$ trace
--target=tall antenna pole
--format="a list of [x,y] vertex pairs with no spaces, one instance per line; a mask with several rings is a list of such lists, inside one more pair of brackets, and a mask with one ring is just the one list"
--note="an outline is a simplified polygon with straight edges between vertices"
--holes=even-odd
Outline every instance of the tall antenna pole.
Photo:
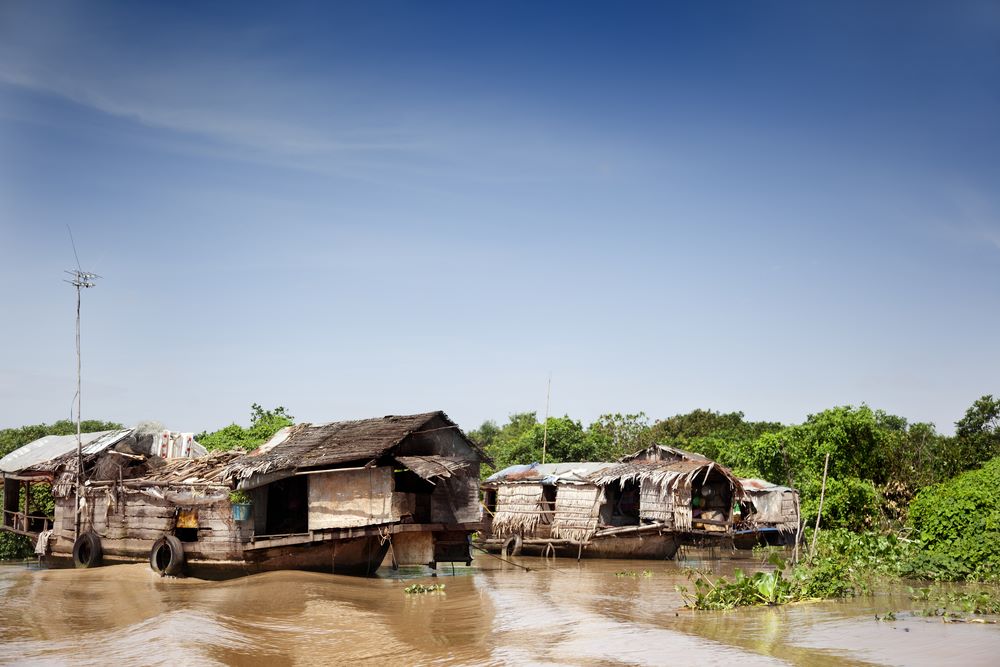
[[[83,464],[82,455],[81,416],[82,388],[81,337],[81,297],[82,289],[94,287],[96,279],[101,278],[98,275],[80,270],[79,261],[77,270],[66,271],[72,278],[66,281],[75,287],[77,296],[76,309],[76,337],[77,375],[76,409],[77,460],[76,471],[76,486],[75,490],[76,502],[74,538],[79,537],[81,518],[81,493],[82,471]],[[74,244],[74,254],[76,254],[75,243]]]
[[546,459],[547,439],[547,425],[549,414],[549,403],[551,384],[551,371],[548,379],[546,400],[545,419],[543,425],[543,441],[542,464],[544,464]]

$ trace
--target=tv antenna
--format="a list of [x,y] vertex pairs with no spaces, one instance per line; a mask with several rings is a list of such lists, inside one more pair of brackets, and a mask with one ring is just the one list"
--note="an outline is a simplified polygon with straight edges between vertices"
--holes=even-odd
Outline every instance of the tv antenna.
[[75,538],[79,536],[80,530],[82,463],[81,406],[82,393],[81,352],[81,295],[83,289],[95,287],[97,279],[102,277],[94,273],[83,271],[81,267],[71,228],[67,225],[73,250],[77,265],[77,269],[64,271],[71,276],[63,281],[75,286],[77,295],[76,306],[76,346],[77,370],[76,413],[77,456],[76,475],[76,486]]
[[547,385],[546,402],[545,415],[543,425],[543,439],[542,460],[542,464],[544,464],[546,459],[547,439],[547,432],[549,413],[549,402],[551,386],[551,371],[550,371]]

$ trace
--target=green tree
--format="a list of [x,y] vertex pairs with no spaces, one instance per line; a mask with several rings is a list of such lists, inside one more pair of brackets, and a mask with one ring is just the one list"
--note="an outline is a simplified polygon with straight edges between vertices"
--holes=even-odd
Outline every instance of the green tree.
[[602,415],[590,425],[587,431],[588,436],[606,459],[611,460],[616,460],[621,457],[644,449],[653,444],[653,435],[647,415],[643,412],[632,414],[610,413]]
[[240,449],[246,451],[251,451],[267,441],[281,429],[294,424],[294,418],[285,408],[280,406],[271,410],[265,410],[258,404],[254,403],[251,407],[251,425],[245,428],[234,423],[212,433],[202,432],[194,438],[208,450],[227,450]]
[[523,412],[509,415],[507,423],[500,427],[492,420],[484,422],[479,428],[474,430],[469,433],[470,438],[481,445],[494,461],[493,465],[484,464],[481,468],[481,474],[484,479],[496,471],[517,463],[530,463],[531,461],[518,460],[518,456],[524,453],[518,449],[518,441],[522,435],[537,425],[536,412]]
[[748,422],[742,412],[721,413],[709,410],[697,409],[689,413],[676,415],[656,422],[651,429],[650,439],[655,443],[668,445],[698,453],[731,466],[736,465],[738,460],[746,454],[740,450],[748,448],[753,441],[765,434],[777,431],[784,427],[778,422]]
[[975,468],[993,457],[1000,456],[1000,399],[996,399],[991,395],[985,395],[975,401],[962,418],[956,422],[956,445],[954,467],[956,472]]

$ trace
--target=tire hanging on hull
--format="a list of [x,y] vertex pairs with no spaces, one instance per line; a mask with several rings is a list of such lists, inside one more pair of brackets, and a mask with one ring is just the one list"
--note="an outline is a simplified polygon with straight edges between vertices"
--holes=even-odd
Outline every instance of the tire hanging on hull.
[[79,535],[74,543],[72,552],[74,564],[78,568],[89,568],[101,565],[103,558],[103,553],[100,538],[92,531],[87,531]]
[[162,576],[180,576],[183,572],[185,560],[182,542],[175,535],[164,535],[155,542],[151,550],[149,558],[151,569]]

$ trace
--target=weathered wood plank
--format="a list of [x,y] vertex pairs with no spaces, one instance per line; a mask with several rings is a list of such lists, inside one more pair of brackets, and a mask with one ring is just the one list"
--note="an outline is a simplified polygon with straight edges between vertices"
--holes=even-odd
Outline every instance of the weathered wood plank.
[[148,556],[155,541],[154,539],[117,539],[115,540],[102,540],[102,549],[105,553],[113,555],[143,557]]
[[137,505],[129,504],[125,508],[125,516],[128,518],[170,518],[174,517],[176,513],[175,508],[164,506]]

